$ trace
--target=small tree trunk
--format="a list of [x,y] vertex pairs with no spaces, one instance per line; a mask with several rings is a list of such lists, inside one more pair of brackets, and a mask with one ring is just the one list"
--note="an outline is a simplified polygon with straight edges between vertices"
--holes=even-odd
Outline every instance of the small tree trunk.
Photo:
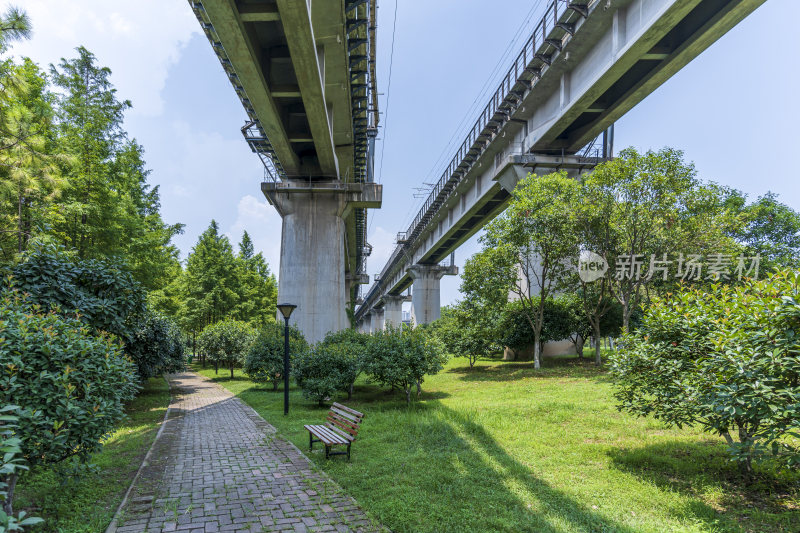
[[540,332],[534,332],[534,365],[535,369],[540,369],[540,355],[541,351]]
[[215,370],[215,374],[218,375],[218,366],[219,368],[218,360],[215,360],[214,362]]
[[575,344],[576,352],[578,356],[579,359],[582,359],[584,354],[583,354],[585,339],[580,335],[578,335]]
[[411,388],[410,386],[406,386],[405,389],[407,401],[408,402],[406,403],[410,405],[411,397]]
[[230,369],[231,379],[235,378],[234,377],[234,364],[233,360],[231,360],[230,365]]
[[21,254],[23,251],[23,220],[22,213],[23,197],[21,187],[20,188],[20,193],[18,199],[18,252]]
[[3,505],[3,509],[9,516],[13,515],[13,500],[15,488],[19,475],[17,474],[10,474],[7,478],[7,490],[6,499]]
[[422,391],[421,388],[421,384],[418,380],[416,383],[417,395],[418,398],[420,396]]
[[623,304],[623,316],[622,333],[629,333],[629,326],[631,310],[628,303],[626,298]]
[[601,349],[600,338],[600,333],[599,324],[594,326],[595,362],[599,367],[602,363]]
[[273,382],[273,391],[277,391],[278,389],[278,382],[279,381],[275,380]]
[[353,392],[354,388],[354,383],[350,383],[349,387],[348,388],[348,399],[349,401],[352,397]]

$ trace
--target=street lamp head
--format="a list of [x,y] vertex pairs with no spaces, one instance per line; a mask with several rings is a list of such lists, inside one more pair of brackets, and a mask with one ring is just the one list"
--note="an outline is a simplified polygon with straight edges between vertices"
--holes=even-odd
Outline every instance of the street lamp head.
[[289,318],[293,311],[297,306],[293,304],[284,303],[282,304],[278,304],[277,307],[285,319]]

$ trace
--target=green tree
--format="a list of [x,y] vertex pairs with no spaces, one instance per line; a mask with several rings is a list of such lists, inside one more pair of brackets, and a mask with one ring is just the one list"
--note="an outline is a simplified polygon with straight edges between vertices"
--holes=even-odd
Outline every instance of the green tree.
[[[705,250],[713,250],[721,253],[732,249],[733,243],[725,234],[727,225],[719,220],[727,215],[718,188],[700,183],[693,165],[684,163],[682,151],[667,148],[642,154],[628,147],[616,159],[603,163],[584,179],[584,185],[590,190],[590,194],[602,208],[611,210],[601,220],[612,234],[607,240],[611,270],[608,288],[612,296],[623,306],[623,330],[628,332],[631,313],[640,306],[649,293],[644,289],[657,287],[659,282],[664,282],[667,291],[674,286],[674,279],[650,278],[645,274],[651,260],[664,260],[677,254],[701,253]],[[678,264],[685,275],[687,268]],[[606,229],[600,226],[601,237]]]
[[77,317],[93,331],[111,333],[126,342],[131,340],[136,320],[145,311],[145,296],[140,284],[120,265],[104,260],[78,260],[61,247],[54,245],[43,245],[33,249],[23,256],[23,260],[7,269],[9,274],[0,288],[28,293],[30,302],[39,306],[46,312],[54,311],[65,316]]
[[[279,384],[284,378],[284,362],[285,336],[284,325],[273,322],[262,325],[258,330],[258,333],[246,356],[243,371],[249,376],[251,380],[257,383],[269,383],[273,384],[273,390],[277,390]],[[296,327],[290,326],[290,354],[293,360],[299,358],[308,350],[308,346],[301,332]]]
[[275,321],[277,298],[277,283],[261,253],[255,254],[253,244],[249,235],[245,230],[239,248],[239,253],[236,258],[236,269],[238,293],[238,302],[233,312],[234,316],[238,319],[258,324],[262,324]]
[[294,373],[297,382],[303,392],[304,397],[315,402],[321,406],[326,399],[332,398],[337,391],[350,391],[360,369],[357,355],[351,351],[347,343],[330,343],[320,342],[313,346],[307,352],[303,353],[295,360]]
[[534,363],[536,368],[540,368],[540,350],[545,304],[547,300],[565,281],[569,274],[574,274],[570,260],[577,256],[579,243],[576,233],[575,204],[578,198],[578,182],[569,178],[562,172],[540,177],[531,175],[521,181],[514,190],[512,199],[506,211],[487,226],[486,234],[482,238],[484,250],[491,249],[498,264],[497,268],[505,275],[515,264],[518,270],[517,276],[511,276],[511,290],[519,301],[534,338]]
[[4,14],[0,15],[0,53],[5,52],[13,41],[30,38],[31,32],[31,27],[30,20],[26,13],[22,10],[13,6],[8,8]]
[[748,256],[760,256],[760,268],[764,273],[778,269],[795,268],[800,260],[800,213],[780,202],[776,194],[769,192],[750,204],[746,204],[746,196],[739,191],[729,191],[726,204],[739,218],[740,224],[730,231],[730,235],[743,246],[742,253]]
[[197,331],[232,314],[239,301],[239,291],[236,262],[231,245],[226,236],[220,234],[217,222],[213,219],[208,228],[202,233],[187,259],[184,281],[184,294],[185,304],[184,323],[191,325],[191,331]]
[[800,348],[800,273],[793,271],[777,272],[766,280],[750,280],[743,284],[716,284],[709,287],[685,287],[676,293],[656,300],[645,312],[641,326],[634,332],[623,338],[622,349],[610,358],[620,408],[640,416],[652,415],[668,424],[677,426],[697,424],[707,431],[724,437],[735,460],[739,461],[743,472],[749,475],[752,461],[771,455],[792,466],[800,465],[800,452],[787,437],[800,437]]
[[443,346],[434,336],[427,334],[423,328],[414,328],[404,327],[400,328],[388,327],[387,329],[373,333],[366,347],[363,370],[374,381],[393,388],[399,388],[406,393],[407,402],[410,403],[412,389],[415,385],[419,396],[425,375],[439,373],[447,359]]
[[111,69],[96,66],[96,57],[84,47],[78,47],[78,58],[69,60],[63,59],[58,68],[51,65],[51,77],[60,90],[58,100],[58,117],[59,149],[75,156],[75,162],[64,169],[68,184],[63,195],[54,231],[66,245],[76,250],[80,258],[115,255],[120,251],[121,239],[116,213],[116,203],[120,197],[111,169],[115,154],[125,140],[125,133],[122,127],[124,111],[132,105],[129,101],[119,101],[110,80]]
[[214,361],[217,372],[220,364],[229,366],[232,379],[234,375],[234,367],[242,365],[255,337],[256,333],[252,326],[244,322],[231,319],[225,319],[208,326],[202,331],[198,339],[202,347]]
[[452,311],[458,331],[453,338],[457,347],[456,355],[467,356],[471,368],[479,356],[485,356],[500,349],[498,342],[501,334],[498,330],[502,315],[508,301],[509,294],[513,287],[514,271],[513,266],[506,259],[508,251],[486,248],[468,259],[465,263],[460,288],[463,298]]
[[78,47],[78,58],[61,61],[58,67],[51,66],[51,77],[57,88],[57,151],[71,156],[71,162],[61,166],[66,181],[58,207],[51,212],[52,234],[58,241],[75,250],[80,258],[115,257],[125,261],[137,280],[149,289],[162,288],[169,283],[177,262],[178,251],[169,241],[182,230],[182,224],[166,225],[161,218],[158,187],[148,186],[142,147],[134,140],[129,140],[123,126],[124,113],[132,104],[128,101],[119,99],[110,80],[111,70],[97,65],[95,56],[83,47]]
[[[92,335],[86,325],[76,319],[51,313],[44,314],[24,300],[18,291],[7,291],[0,302],[0,364],[4,370],[0,375],[0,405],[17,404],[22,407],[14,433],[20,440],[23,457],[32,468],[60,462],[75,456],[83,463],[102,446],[102,442],[124,415],[124,404],[136,394],[137,382],[135,367],[124,354],[119,343],[106,335]],[[1,481],[7,482],[9,497],[6,503],[6,512],[11,514],[11,503],[18,473],[14,472]]]
[[148,311],[134,326],[131,341],[126,344],[126,352],[137,366],[139,376],[142,381],[167,372],[176,372],[184,369],[184,348],[182,336],[178,327],[172,320]]
[[43,228],[48,208],[60,191],[63,181],[57,163],[67,161],[68,158],[53,154],[52,107],[53,96],[48,92],[44,75],[33,62],[26,58],[21,65],[10,65],[6,70],[7,77],[15,78],[17,83],[11,83],[4,92],[5,96],[0,102],[0,202],[0,219],[4,228],[15,228],[0,230],[0,248],[4,260],[8,261],[25,250],[30,239]]

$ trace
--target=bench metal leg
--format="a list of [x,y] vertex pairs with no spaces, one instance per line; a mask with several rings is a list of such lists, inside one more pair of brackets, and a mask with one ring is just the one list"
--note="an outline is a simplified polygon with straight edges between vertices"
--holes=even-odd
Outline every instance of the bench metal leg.
[[347,460],[350,461],[350,444],[348,444],[347,447]]
[[310,431],[309,434],[309,451],[313,451],[313,441],[314,443],[313,435]]
[[329,445],[325,445],[325,458],[328,459],[329,459],[330,451],[330,447]]

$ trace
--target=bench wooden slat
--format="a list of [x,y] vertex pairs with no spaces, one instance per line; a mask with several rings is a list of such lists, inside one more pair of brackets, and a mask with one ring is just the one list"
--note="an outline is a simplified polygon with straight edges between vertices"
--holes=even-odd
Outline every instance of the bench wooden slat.
[[329,444],[347,444],[349,441],[343,437],[336,433],[332,431],[326,426],[319,426],[318,430],[317,430],[320,435],[324,434],[324,438],[321,438],[321,440],[325,441]]
[[331,423],[326,421],[326,425],[330,430],[348,440],[349,443],[355,440],[355,436],[351,436],[351,435],[346,433]]
[[360,421],[360,419],[354,415],[345,412],[335,408],[331,406],[329,413],[335,413],[341,417],[353,423],[358,424]]
[[340,443],[340,438],[329,431],[327,427],[320,425],[310,425],[304,427],[321,440],[328,445]]
[[333,403],[332,407],[334,407],[341,410],[349,413],[358,417],[359,418],[363,418],[365,415],[342,404],[337,403]]
[[334,423],[342,429],[350,434],[354,436],[358,433],[358,426],[346,420],[345,420],[333,413],[329,412],[327,418],[327,420]]
[[343,437],[331,431],[328,427],[320,425],[306,425],[305,428],[323,441],[326,445],[339,444],[348,444],[349,441]]

